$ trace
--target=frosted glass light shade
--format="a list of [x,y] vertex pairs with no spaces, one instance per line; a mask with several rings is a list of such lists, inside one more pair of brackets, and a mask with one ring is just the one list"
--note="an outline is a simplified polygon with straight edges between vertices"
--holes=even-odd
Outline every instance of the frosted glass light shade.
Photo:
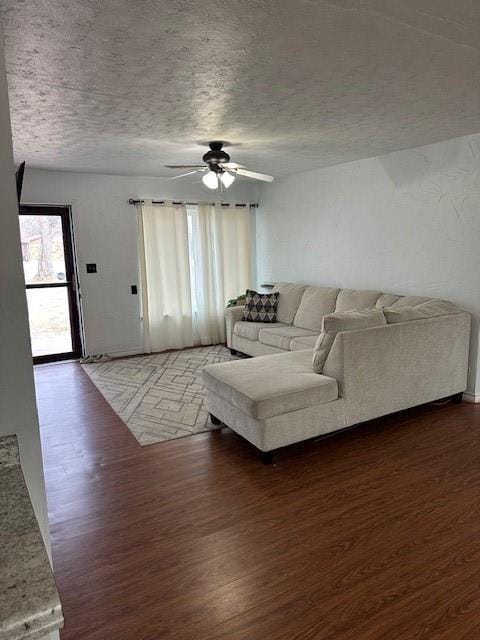
[[217,189],[218,187],[218,179],[217,174],[211,171],[207,172],[202,178],[202,182],[210,189]]
[[225,171],[221,174],[220,179],[223,185],[227,188],[232,185],[235,180],[235,175],[230,173],[226,171]]

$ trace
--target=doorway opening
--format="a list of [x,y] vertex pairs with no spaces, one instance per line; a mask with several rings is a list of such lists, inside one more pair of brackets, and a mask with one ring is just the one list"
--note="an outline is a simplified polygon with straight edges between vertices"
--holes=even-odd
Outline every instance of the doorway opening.
[[82,350],[80,319],[80,299],[74,247],[70,206],[20,205],[20,232],[33,359],[35,364],[76,358],[80,357]]

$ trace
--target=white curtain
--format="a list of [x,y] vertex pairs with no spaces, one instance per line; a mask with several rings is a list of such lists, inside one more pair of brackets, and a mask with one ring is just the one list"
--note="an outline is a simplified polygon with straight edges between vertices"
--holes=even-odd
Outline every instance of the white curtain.
[[250,227],[250,207],[243,207],[202,204],[187,207],[176,205],[154,205],[148,200],[139,206],[139,244],[144,332],[144,347],[146,352],[200,345],[216,344],[225,342],[224,308],[227,301],[245,291],[251,284]]
[[243,207],[202,204],[188,209],[190,232],[190,264],[192,287],[193,327],[195,344],[215,344],[225,342],[225,333],[224,310],[227,301],[245,291],[251,284],[250,227],[250,207]]
[[139,248],[141,279],[144,348],[145,352],[159,351],[183,348],[194,345],[193,334],[190,275],[189,264],[187,214],[184,206],[167,203],[163,205],[155,205],[150,201],[145,201],[138,206],[139,230]]

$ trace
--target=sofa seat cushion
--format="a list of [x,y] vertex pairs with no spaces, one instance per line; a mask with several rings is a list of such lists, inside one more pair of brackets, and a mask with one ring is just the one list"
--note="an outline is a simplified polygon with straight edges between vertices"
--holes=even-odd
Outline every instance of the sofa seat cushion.
[[293,338],[290,343],[290,350],[295,351],[309,349],[314,349],[318,338],[320,334],[316,334],[312,336],[305,336],[301,337]]
[[265,325],[259,332],[259,341],[264,344],[274,346],[289,351],[290,349],[290,343],[293,338],[307,336],[318,335],[318,332],[314,332],[307,329],[304,329],[291,325],[279,327],[269,327],[265,328]]
[[383,293],[379,291],[363,290],[345,289],[341,289],[337,297],[335,310],[336,312],[347,311],[364,308],[371,308],[375,307],[377,301]]
[[206,388],[248,415],[257,419],[261,419],[330,402],[338,398],[338,385],[335,379],[313,373],[311,363],[311,350],[263,356],[255,358],[208,365],[203,370],[203,381]]
[[[261,329],[265,329],[265,322],[248,322],[243,320],[235,323],[233,331],[236,335],[256,342],[259,338],[259,333]],[[275,323],[273,326],[276,328],[280,327],[284,327],[289,326],[282,323]]]
[[324,316],[335,311],[336,301],[339,291],[339,289],[334,288],[307,286],[304,292],[294,320],[293,324],[298,327],[311,330],[320,333],[322,321]]

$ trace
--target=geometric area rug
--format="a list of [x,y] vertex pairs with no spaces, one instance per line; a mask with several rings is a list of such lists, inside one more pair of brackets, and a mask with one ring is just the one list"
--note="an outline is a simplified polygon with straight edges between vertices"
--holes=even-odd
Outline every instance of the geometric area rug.
[[240,359],[231,355],[229,350],[222,345],[210,346],[114,359],[107,362],[81,365],[92,381],[139,442],[143,446],[207,431],[213,428],[205,405],[202,369],[208,364]]

